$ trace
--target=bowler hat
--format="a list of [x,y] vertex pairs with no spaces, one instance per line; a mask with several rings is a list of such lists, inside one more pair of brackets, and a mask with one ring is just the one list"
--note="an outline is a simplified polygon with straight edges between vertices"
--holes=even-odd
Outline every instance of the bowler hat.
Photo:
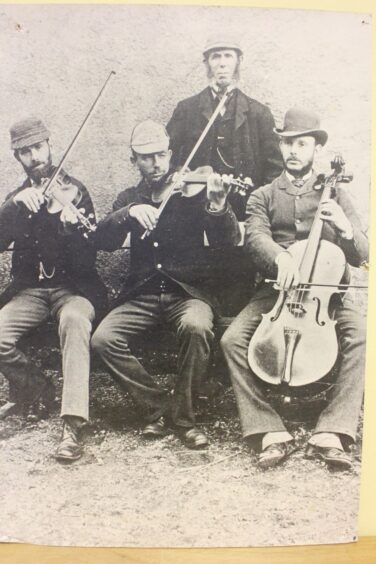
[[169,145],[169,137],[164,126],[152,120],[148,119],[136,125],[131,135],[130,147],[138,154],[150,154],[160,152],[168,149]]
[[327,142],[328,136],[327,132],[320,128],[320,118],[312,111],[297,107],[293,107],[287,111],[284,120],[283,129],[274,128],[274,132],[278,134],[281,137],[295,137],[308,135],[315,137],[317,143],[323,145]]
[[243,52],[238,41],[237,37],[231,36],[227,34],[222,33],[212,37],[207,40],[205,47],[203,51],[204,58],[207,58],[209,52],[213,50],[224,49],[233,49],[237,51],[242,56]]
[[10,129],[11,149],[15,150],[30,146],[50,138],[50,133],[44,124],[39,118],[33,117],[28,117],[13,124]]

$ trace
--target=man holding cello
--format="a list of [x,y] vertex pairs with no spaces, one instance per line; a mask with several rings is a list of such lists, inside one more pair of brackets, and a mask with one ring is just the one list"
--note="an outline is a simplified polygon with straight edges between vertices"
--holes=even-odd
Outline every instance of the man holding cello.
[[[274,467],[283,461],[296,447],[281,418],[267,400],[264,383],[249,366],[247,355],[259,348],[255,340],[264,315],[274,308],[272,322],[279,316],[278,303],[285,303],[289,314],[303,319],[307,313],[300,300],[311,285],[303,285],[301,265],[293,253],[293,245],[308,238],[318,223],[322,223],[322,238],[340,248],[344,254],[343,265],[357,267],[368,258],[368,243],[350,199],[341,185],[337,186],[333,197],[322,199],[323,181],[312,169],[315,157],[327,140],[327,132],[321,129],[318,117],[307,109],[293,108],[286,113],[283,129],[277,129],[285,169],[277,179],[253,192],[248,201],[245,241],[246,248],[257,268],[272,284],[264,282],[222,337],[221,345],[227,362],[235,393],[244,437],[254,444],[259,444],[258,466],[263,469]],[[314,431],[307,445],[306,456],[324,461],[328,466],[349,470],[353,463],[346,448],[355,440],[363,393],[365,342],[365,321],[356,310],[348,296],[340,296],[338,288],[330,303],[329,312],[336,322],[335,329],[338,341],[338,371],[328,404],[320,415]],[[286,339],[279,354],[265,348],[262,360],[271,367],[270,379],[275,378],[281,355],[286,365],[291,364],[305,335],[299,335],[287,356],[286,352],[294,338],[293,331],[284,326]],[[322,325],[320,304],[317,299],[315,324]],[[299,300],[285,300],[290,289],[296,289]],[[323,343],[322,356],[328,355],[328,343]],[[346,275],[343,279],[337,282],[349,283]],[[332,290],[321,283],[322,290]]]
[[[194,402],[201,378],[205,375],[209,362],[213,337],[213,320],[216,304],[210,291],[211,275],[204,250],[204,231],[210,244],[216,247],[237,244],[240,234],[238,223],[227,198],[228,187],[218,174],[210,174],[190,195],[187,183],[182,183],[182,191],[170,192],[176,180],[170,167],[171,152],[167,132],[163,126],[149,119],[135,126],[131,138],[131,159],[141,174],[139,184],[120,193],[113,206],[113,212],[99,223],[96,235],[98,248],[110,251],[120,248],[129,233],[131,238],[130,273],[126,283],[112,310],[99,326],[92,337],[92,347],[100,356],[113,376],[126,391],[130,392],[143,411],[146,425],[143,430],[144,437],[157,438],[167,434],[169,424],[188,448],[202,448],[208,445],[207,437],[195,424]],[[171,326],[176,333],[179,348],[176,382],[172,399],[143,367],[132,352],[134,340],[148,331],[155,331],[159,324]],[[189,173],[183,179],[188,180]]]
[[[52,163],[48,129],[40,119],[30,117],[16,123],[10,128],[11,147],[18,162],[22,165],[27,177],[21,186],[9,194],[0,209],[0,251],[5,251],[13,244],[11,282],[0,297],[0,371],[9,381],[10,401],[0,409],[2,418],[19,409],[26,411],[40,400],[47,405],[55,399],[55,386],[29,360],[18,346],[19,338],[51,317],[57,319],[62,354],[63,384],[61,414],[64,422],[62,438],[55,455],[59,461],[71,461],[79,459],[83,451],[79,441],[79,429],[88,418],[89,401],[90,340],[92,326],[96,313],[106,307],[106,290],[95,269],[96,253],[94,246],[83,234],[78,219],[94,213],[92,202],[86,189],[80,182],[61,171],[58,185],[50,182],[56,170]],[[49,182],[50,191],[44,191]]]

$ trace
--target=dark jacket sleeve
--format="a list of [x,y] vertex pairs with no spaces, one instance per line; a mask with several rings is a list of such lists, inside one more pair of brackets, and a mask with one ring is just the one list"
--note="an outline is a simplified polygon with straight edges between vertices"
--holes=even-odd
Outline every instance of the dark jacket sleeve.
[[208,211],[209,204],[206,205],[205,227],[205,231],[209,244],[209,246],[214,247],[235,246],[240,242],[241,235],[238,221],[232,209],[231,205],[227,202],[224,210],[218,213]]
[[13,197],[16,192],[13,192],[7,196],[6,199],[0,208],[0,252],[4,252],[15,239],[17,235],[18,222],[17,220],[21,211],[20,207],[15,204],[13,200]]
[[167,124],[166,128],[170,139],[170,148],[172,151],[172,157],[171,161],[173,166],[177,167],[180,163],[180,152],[182,151],[184,144],[186,111],[184,109],[184,105],[183,100],[177,104],[172,116]]
[[249,198],[246,211],[248,216],[245,225],[245,240],[244,244],[247,252],[251,254],[252,260],[258,270],[264,275],[270,277],[276,276],[278,269],[275,260],[278,254],[285,249],[273,240],[271,226],[268,213],[268,195],[265,189],[262,188],[255,191]]
[[131,228],[132,218],[129,217],[129,209],[133,204],[132,200],[129,196],[129,190],[125,190],[119,194],[113,205],[113,211],[108,214],[104,219],[99,222],[95,236],[96,248],[100,250],[113,251],[121,248],[123,243]]
[[339,237],[338,243],[344,252],[347,260],[349,264],[355,267],[359,267],[363,262],[368,261],[368,239],[365,233],[363,232],[361,222],[357,214],[350,198],[344,188],[338,187],[337,190],[337,202],[340,205],[351,224],[353,229],[353,239],[347,240]]
[[273,128],[275,128],[275,122],[272,114],[268,107],[264,106],[262,112],[259,116],[260,148],[260,154],[262,157],[262,186],[271,183],[276,177],[280,175],[283,169],[283,163],[277,135],[274,133]]

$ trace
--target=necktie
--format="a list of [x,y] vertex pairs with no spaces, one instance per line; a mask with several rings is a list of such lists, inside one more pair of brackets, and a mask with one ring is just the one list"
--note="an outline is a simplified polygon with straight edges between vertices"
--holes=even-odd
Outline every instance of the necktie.
[[292,184],[297,187],[300,188],[304,185],[306,181],[303,179],[295,179],[291,181]]

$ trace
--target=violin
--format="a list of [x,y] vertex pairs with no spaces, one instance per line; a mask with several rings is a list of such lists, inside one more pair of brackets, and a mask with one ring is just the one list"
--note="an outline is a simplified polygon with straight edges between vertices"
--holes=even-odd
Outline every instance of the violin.
[[[172,195],[179,193],[184,197],[194,197],[206,188],[209,176],[214,173],[212,166],[202,166],[193,171],[187,171],[182,175],[180,171],[173,174],[167,179],[162,196],[162,202],[159,211],[160,215]],[[254,186],[252,180],[248,177],[243,179],[242,175],[235,179],[232,175],[220,175],[228,191],[232,190],[234,193],[238,193],[242,196],[247,196]],[[140,238],[143,239],[151,233],[147,229]]]
[[88,237],[88,233],[96,231],[96,225],[91,222],[95,217],[92,212],[86,216],[84,209],[79,209],[78,207],[82,199],[82,193],[78,186],[72,183],[68,174],[61,171],[56,178],[53,185],[49,184],[49,179],[42,179],[40,187],[45,198],[47,211],[52,214],[60,212],[65,208],[68,208],[76,218],[79,224],[78,228],[84,231],[84,237]]
[[[277,300],[272,310],[264,315],[250,342],[248,350],[248,360],[251,370],[262,380],[270,384],[296,387],[309,384],[326,376],[334,366],[338,355],[338,343],[335,329],[336,321],[329,316],[329,304],[332,296],[342,291],[345,286],[341,283],[346,267],[346,258],[341,248],[333,243],[321,238],[324,220],[320,218],[320,204],[319,204],[308,239],[296,242],[289,247],[288,251],[299,265],[300,281],[297,287],[287,290],[280,290]],[[353,179],[351,175],[345,175],[344,162],[338,155],[332,163],[333,173],[326,177],[322,177],[322,193],[320,202],[333,196],[337,182],[348,182]]]
[[[183,197],[190,197],[194,196],[200,192],[206,187],[209,176],[215,172],[211,166],[202,166],[193,171],[186,172],[181,179],[181,185],[175,188],[174,192],[180,192]],[[244,178],[240,176],[234,179],[233,175],[222,175],[221,177],[224,182],[233,192],[238,193],[243,197],[247,196],[254,186],[252,180],[248,177]]]
[[[159,211],[160,216],[172,195],[177,191],[181,191],[180,186],[184,177],[189,171],[189,166],[198,149],[208,133],[225,104],[229,95],[228,91],[226,90],[220,101],[209,120],[196,143],[192,149],[185,162],[180,170],[175,177],[173,181],[165,192]],[[141,239],[145,239],[145,237],[149,236],[151,232],[147,230],[142,234]],[[205,188],[203,185],[201,189]]]
[[77,219],[79,224],[79,228],[83,233],[84,238],[88,238],[89,233],[96,231],[96,226],[92,221],[94,218],[93,214],[89,214],[86,218],[85,212],[77,208],[81,200],[82,195],[78,187],[71,183],[69,176],[64,173],[62,169],[65,161],[72,150],[98,103],[111,78],[116,74],[115,71],[111,71],[75,135],[62,157],[55,171],[49,179],[44,179],[40,186],[42,192],[46,199],[47,209],[51,214],[60,211],[67,206]]

